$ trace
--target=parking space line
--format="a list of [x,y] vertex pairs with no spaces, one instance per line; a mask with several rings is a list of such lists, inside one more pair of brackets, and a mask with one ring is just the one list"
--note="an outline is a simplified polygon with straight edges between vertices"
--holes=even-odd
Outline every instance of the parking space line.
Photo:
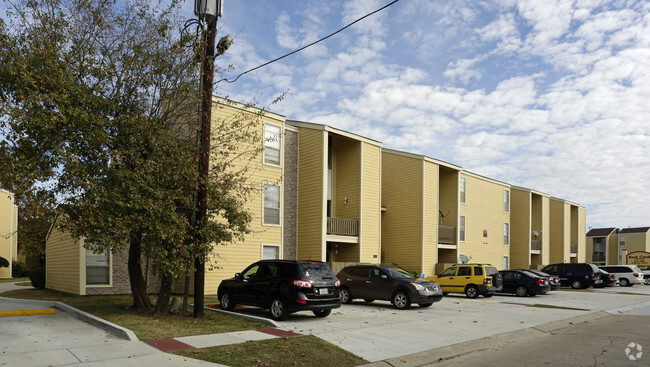
[[24,316],[37,315],[49,315],[54,314],[57,312],[55,310],[50,308],[51,309],[42,309],[22,310],[4,311],[0,311],[0,317]]

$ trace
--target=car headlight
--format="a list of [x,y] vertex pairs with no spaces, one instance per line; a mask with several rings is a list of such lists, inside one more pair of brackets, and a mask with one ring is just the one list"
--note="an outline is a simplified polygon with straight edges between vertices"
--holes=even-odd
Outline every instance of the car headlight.
[[422,291],[426,289],[425,287],[418,283],[411,282],[410,284],[417,290],[420,291]]

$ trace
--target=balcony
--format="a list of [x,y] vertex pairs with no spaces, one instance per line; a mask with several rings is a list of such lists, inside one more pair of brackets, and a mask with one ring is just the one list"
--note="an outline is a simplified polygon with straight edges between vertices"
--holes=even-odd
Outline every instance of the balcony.
[[592,256],[592,261],[595,262],[605,262],[606,260],[606,255],[602,253],[593,253]]
[[541,251],[542,247],[542,241],[540,240],[531,240],[531,250],[536,251]]
[[438,244],[456,245],[456,227],[451,227],[442,225],[438,225]]
[[570,253],[575,254],[577,253],[577,245],[575,244],[571,244],[570,247]]
[[358,221],[354,220],[328,217],[327,220],[327,234],[331,235],[348,236],[359,236],[359,228]]

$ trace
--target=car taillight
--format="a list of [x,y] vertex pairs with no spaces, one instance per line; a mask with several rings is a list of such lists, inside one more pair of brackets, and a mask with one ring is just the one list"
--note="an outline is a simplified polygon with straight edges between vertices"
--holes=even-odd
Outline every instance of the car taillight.
[[540,278],[540,279],[537,280],[537,284],[539,285],[543,285],[544,284],[544,280]]
[[592,273],[591,275],[591,279],[595,279],[595,273]]
[[633,274],[635,277],[639,277],[639,274],[637,273],[633,273]]
[[336,287],[340,287],[340,281],[338,278],[335,282],[334,286]]
[[298,287],[305,288],[312,288],[312,283],[308,281],[300,280],[293,280],[292,284]]
[[489,278],[484,278],[483,283],[485,285],[491,284],[491,279]]

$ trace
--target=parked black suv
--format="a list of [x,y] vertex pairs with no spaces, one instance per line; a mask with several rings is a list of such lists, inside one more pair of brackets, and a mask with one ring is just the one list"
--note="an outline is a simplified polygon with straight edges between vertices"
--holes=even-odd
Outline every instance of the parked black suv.
[[558,276],[563,286],[570,286],[575,289],[583,288],[587,288],[590,286],[596,286],[602,284],[601,274],[599,270],[595,265],[588,263],[558,263],[556,264],[550,264],[541,269],[542,272]]
[[430,280],[414,278],[411,273],[392,264],[358,264],[344,267],[337,275],[341,282],[341,299],[343,303],[351,303],[354,298],[361,298],[370,303],[376,299],[390,301],[396,309],[406,309],[410,307],[412,302],[417,303],[421,307],[428,307],[442,299],[442,291],[438,284]]
[[311,310],[318,317],[326,317],[331,313],[331,309],[341,307],[340,294],[340,282],[327,264],[317,261],[267,260],[261,260],[249,266],[241,273],[237,273],[234,278],[223,280],[218,287],[218,295],[220,303],[222,309],[232,311],[237,304],[255,306],[270,310],[271,317],[275,320],[285,320],[289,313],[305,310]]

